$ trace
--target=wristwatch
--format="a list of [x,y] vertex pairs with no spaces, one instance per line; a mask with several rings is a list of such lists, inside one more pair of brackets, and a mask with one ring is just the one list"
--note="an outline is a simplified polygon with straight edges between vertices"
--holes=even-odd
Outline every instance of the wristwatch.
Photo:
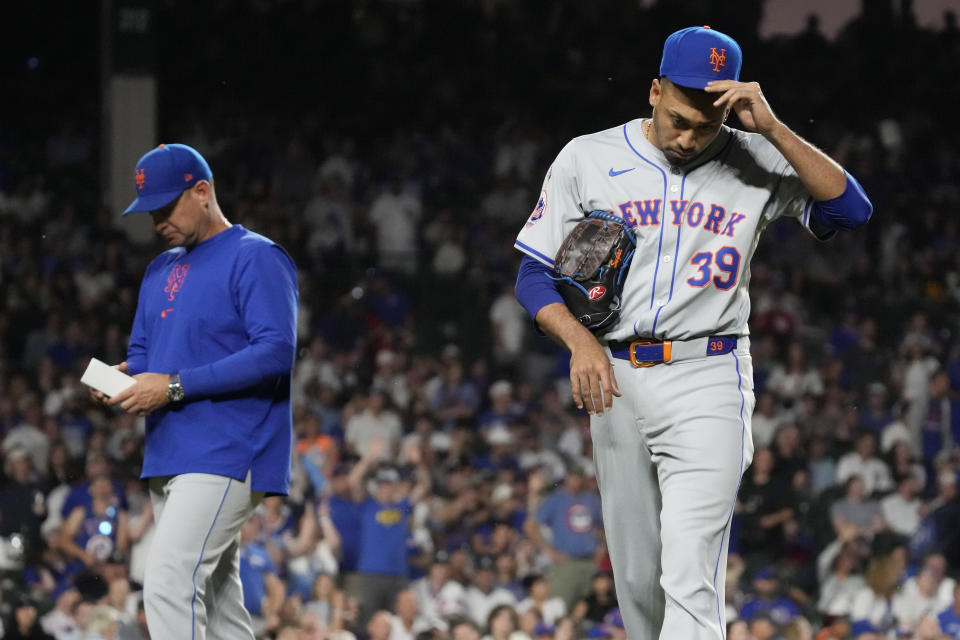
[[178,402],[183,400],[185,396],[185,392],[180,379],[179,373],[173,373],[169,375],[169,382],[167,394],[167,397],[170,402]]

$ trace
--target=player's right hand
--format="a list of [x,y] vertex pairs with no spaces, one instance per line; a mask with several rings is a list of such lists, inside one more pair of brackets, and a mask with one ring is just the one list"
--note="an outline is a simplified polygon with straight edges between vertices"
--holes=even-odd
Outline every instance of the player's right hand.
[[[106,404],[110,397],[101,392],[92,388],[89,388],[90,395],[93,400],[101,404]],[[123,373],[128,373],[128,366],[126,361],[113,365],[113,368],[117,369]]]
[[606,352],[592,335],[588,334],[571,349],[570,373],[572,397],[577,408],[586,408],[588,413],[602,415],[605,408],[611,410],[614,396],[618,397],[622,396],[615,377],[612,363]]

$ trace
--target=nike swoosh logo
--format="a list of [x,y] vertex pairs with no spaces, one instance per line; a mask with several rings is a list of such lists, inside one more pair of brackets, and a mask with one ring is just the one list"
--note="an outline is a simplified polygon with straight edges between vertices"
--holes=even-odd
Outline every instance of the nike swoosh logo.
[[161,317],[163,318],[167,317],[168,313],[171,313],[175,310],[172,308],[168,308],[161,311]]
[[635,167],[617,171],[615,171],[612,167],[607,174],[611,177],[615,177],[622,174],[632,171],[636,168]]

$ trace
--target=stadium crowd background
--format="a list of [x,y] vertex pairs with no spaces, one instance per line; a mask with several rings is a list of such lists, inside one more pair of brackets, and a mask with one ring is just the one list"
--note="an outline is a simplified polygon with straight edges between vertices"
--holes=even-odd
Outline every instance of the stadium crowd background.
[[[729,639],[960,638],[960,447],[960,237],[955,213],[960,202],[960,85],[950,80],[960,64],[960,32],[951,13],[937,32],[917,28],[908,2],[867,1],[861,14],[828,43],[813,20],[799,36],[761,41],[756,35],[763,2],[660,2],[645,10],[624,2],[450,2],[407,0],[211,3],[201,19],[181,1],[162,2],[158,58],[161,138],[193,145],[210,159],[225,215],[284,244],[301,269],[300,349],[294,377],[296,449],[291,497],[268,500],[242,532],[244,597],[264,637],[311,640],[322,638],[623,638],[599,521],[587,418],[569,405],[565,353],[537,334],[511,294],[518,255],[512,240],[531,209],[546,167],[567,139],[648,113],[646,95],[667,32],[704,21],[737,37],[745,50],[744,79],[758,79],[778,116],[852,169],[875,204],[874,220],[860,232],[819,245],[786,220],[768,229],[753,261],[751,323],[757,403],[753,424],[756,451],[736,508],[727,590]],[[86,42],[98,25],[81,9],[64,7],[32,34],[40,52],[6,68],[19,91],[5,105],[18,125],[0,127],[0,431],[4,469],[0,488],[0,638],[147,639],[138,597],[152,514],[139,474],[143,423],[92,404],[78,380],[89,356],[121,362],[141,274],[161,245],[135,246],[117,228],[98,191],[100,144],[96,51]]]

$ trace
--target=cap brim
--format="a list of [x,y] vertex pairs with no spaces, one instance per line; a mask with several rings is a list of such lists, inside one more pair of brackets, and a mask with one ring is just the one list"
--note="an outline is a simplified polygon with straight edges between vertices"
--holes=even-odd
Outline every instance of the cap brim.
[[[674,84],[685,87],[700,90],[704,90],[708,82],[714,79],[714,78],[705,78],[701,76],[671,75],[666,75],[667,79]],[[717,79],[725,79],[723,78],[716,78]]]
[[138,197],[122,214],[124,216],[131,213],[140,212],[150,212],[163,207],[174,201],[182,193],[182,189],[176,191],[162,192]]

